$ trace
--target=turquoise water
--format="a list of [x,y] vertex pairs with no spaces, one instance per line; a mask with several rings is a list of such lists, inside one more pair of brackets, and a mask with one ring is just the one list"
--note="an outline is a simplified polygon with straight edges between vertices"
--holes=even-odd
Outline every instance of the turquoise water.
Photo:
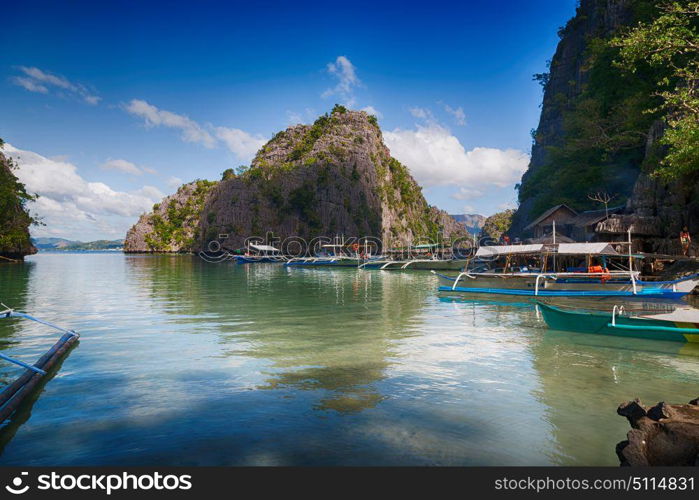
[[[79,331],[83,337],[38,398],[28,403],[0,433],[1,465],[546,465],[618,465],[614,449],[630,427],[615,411],[619,403],[638,396],[645,402],[685,402],[698,396],[699,349],[690,345],[561,333],[547,330],[533,307],[526,304],[451,300],[438,296],[436,279],[429,273],[364,271],[352,269],[287,269],[278,265],[211,264],[189,256],[137,256],[84,254],[37,254],[21,265],[0,265],[0,302]],[[0,320],[0,349],[29,362],[37,359],[58,336],[27,320]],[[13,379],[21,370],[2,361],[0,383]]]

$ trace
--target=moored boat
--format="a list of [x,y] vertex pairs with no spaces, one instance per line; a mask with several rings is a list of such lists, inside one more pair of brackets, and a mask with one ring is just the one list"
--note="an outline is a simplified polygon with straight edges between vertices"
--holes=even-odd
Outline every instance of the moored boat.
[[390,270],[436,270],[453,271],[462,269],[469,263],[468,259],[460,258],[454,255],[453,249],[449,246],[442,246],[435,244],[423,244],[402,248],[394,248],[386,251],[386,258],[380,258],[367,261],[359,266],[363,269]]
[[[639,272],[633,269],[633,259],[638,256],[620,254],[608,243],[562,243],[555,245],[521,245],[480,247],[474,257],[482,263],[498,263],[503,257],[506,263],[501,267],[493,266],[483,272],[465,271],[455,276],[438,274],[441,292],[498,294],[509,295],[573,297],[632,297],[678,299],[692,291],[699,282],[698,275],[693,275],[670,281],[644,281],[639,279]],[[618,259],[628,259],[628,267],[623,268]],[[525,265],[527,256],[533,264]],[[578,261],[583,260],[577,265],[567,265]]]
[[270,245],[258,244],[249,244],[246,251],[243,255],[235,255],[234,257],[238,264],[255,263],[278,263],[287,261],[286,257],[282,254],[280,250]]
[[545,321],[550,328],[557,330],[648,339],[684,342],[699,342],[699,309],[678,309],[668,313],[630,315],[624,312],[623,307],[614,306],[611,312],[605,311],[592,311],[568,309],[538,302],[540,310]]
[[364,251],[366,246],[361,246],[357,243],[351,245],[347,245],[343,243],[336,243],[322,245],[320,254],[316,256],[310,257],[290,258],[284,265],[288,267],[352,267],[356,268],[366,262],[370,261],[372,257],[369,253]]

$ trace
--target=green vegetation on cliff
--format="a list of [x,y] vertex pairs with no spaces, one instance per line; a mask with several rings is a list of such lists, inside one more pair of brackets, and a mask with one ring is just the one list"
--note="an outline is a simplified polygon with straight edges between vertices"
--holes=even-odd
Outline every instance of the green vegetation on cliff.
[[189,231],[194,221],[198,220],[209,192],[217,183],[205,180],[196,180],[192,193],[181,202],[176,199],[170,199],[162,214],[160,203],[153,206],[154,213],[150,220],[154,230],[144,237],[149,250],[155,252],[168,250],[173,243],[180,247],[192,248],[195,236]]
[[507,210],[494,214],[486,219],[481,230],[481,238],[491,238],[498,241],[510,228],[515,210],[513,209],[507,209]]
[[[24,184],[19,181],[12,171],[16,168],[11,158],[7,158],[0,153],[0,213],[2,217],[0,221],[0,255],[8,256],[14,258],[19,258],[36,251],[30,240],[29,227],[33,224],[37,224],[38,220],[31,216],[26,206],[28,202],[35,200],[37,196],[28,193]],[[0,138],[0,150],[5,143]]]
[[[611,46],[620,49],[618,66],[634,76],[642,78],[646,68],[652,68],[654,78],[650,83],[655,86],[654,98],[660,100],[659,104],[646,110],[649,115],[662,113],[666,129],[658,142],[666,151],[659,164],[649,165],[657,174],[667,179],[674,179],[699,170],[699,1],[675,1],[665,3],[659,7],[660,16],[650,22],[642,24],[612,41]],[[663,151],[658,151],[660,157]]]
[[[642,167],[653,169],[658,164],[644,164],[648,134],[654,122],[662,117],[658,82],[662,82],[661,90],[673,86],[673,79],[668,69],[659,65],[652,65],[638,59],[632,73],[617,63],[622,57],[618,37],[623,29],[611,34],[598,27],[598,31],[584,34],[584,51],[579,80],[568,81],[569,89],[562,87],[560,82],[545,104],[549,115],[559,115],[563,118],[560,127],[540,127],[533,137],[536,142],[546,144],[545,161],[527,176],[519,188],[520,203],[530,199],[536,200],[530,211],[535,215],[556,204],[565,203],[577,209],[594,208],[588,197],[588,193],[601,190],[614,194],[618,202],[623,202],[630,193],[635,180]],[[649,21],[659,14],[651,0],[629,0],[632,23]],[[578,14],[559,32],[562,37],[572,36],[573,31],[583,29],[590,13],[579,10]],[[553,79],[547,74],[535,76],[547,91]],[[607,2],[587,2],[587,8],[601,10],[608,7]],[[551,66],[551,73],[558,71],[559,60],[555,59]],[[592,13],[598,17],[605,17],[603,12]],[[547,133],[556,137],[546,137]]]

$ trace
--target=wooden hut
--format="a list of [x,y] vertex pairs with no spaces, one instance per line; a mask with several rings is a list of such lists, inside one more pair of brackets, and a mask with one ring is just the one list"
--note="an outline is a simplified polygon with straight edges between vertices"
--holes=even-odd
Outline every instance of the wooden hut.
[[538,217],[531,223],[523,229],[524,232],[532,234],[534,238],[540,238],[552,233],[554,220],[555,221],[557,232],[564,233],[566,224],[572,219],[578,215],[576,211],[564,204],[559,204],[547,210]]

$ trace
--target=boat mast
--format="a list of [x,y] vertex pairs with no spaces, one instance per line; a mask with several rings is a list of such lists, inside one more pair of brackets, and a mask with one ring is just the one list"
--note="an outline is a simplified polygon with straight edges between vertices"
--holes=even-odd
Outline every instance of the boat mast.
[[629,272],[632,273],[633,271],[632,247],[632,243],[631,230],[629,227],[628,232],[628,237],[629,253],[628,257],[629,261]]
[[[553,220],[552,225],[552,236],[553,238],[552,241],[555,249],[556,241],[556,224],[555,220]],[[553,260],[553,266],[552,271],[556,273],[556,254],[554,249]]]

